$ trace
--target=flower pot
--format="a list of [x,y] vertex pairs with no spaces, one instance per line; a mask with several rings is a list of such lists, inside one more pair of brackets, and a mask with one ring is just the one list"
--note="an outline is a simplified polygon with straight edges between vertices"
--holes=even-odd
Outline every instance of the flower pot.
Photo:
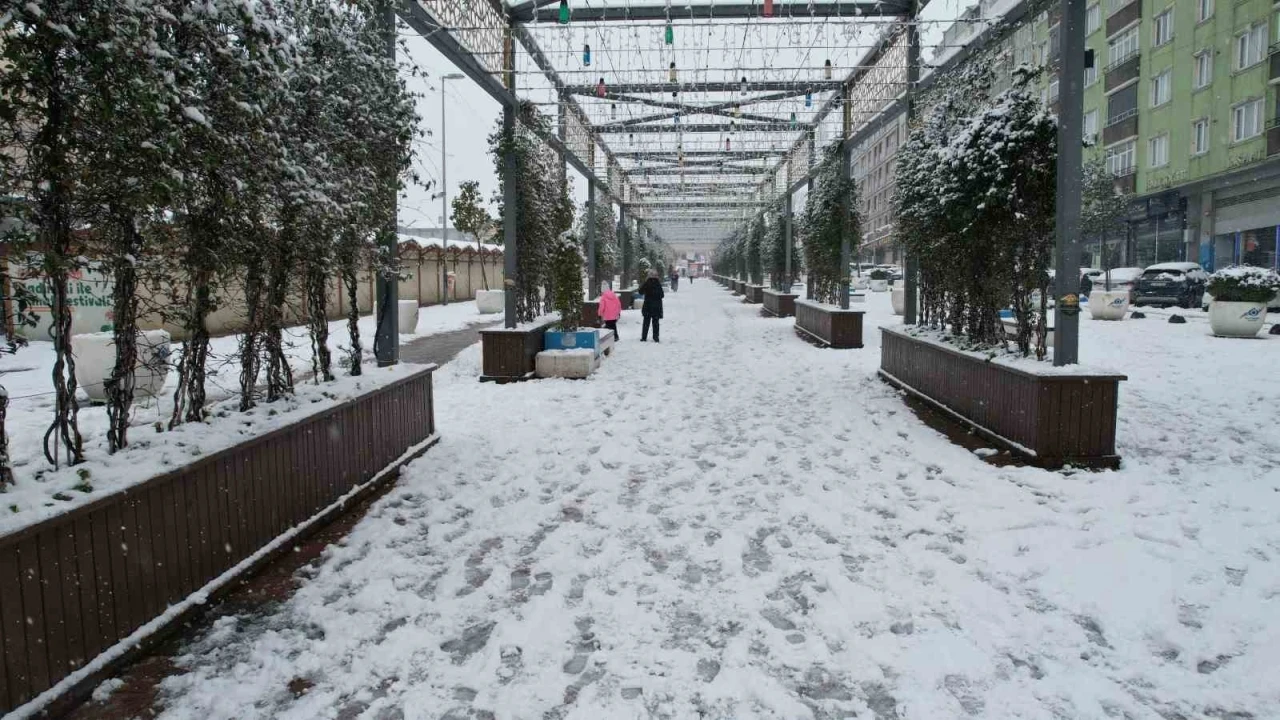
[[905,288],[900,286],[892,288],[891,295],[891,301],[894,315],[904,315],[905,309]]
[[[94,403],[105,403],[107,399],[105,383],[114,370],[116,351],[113,332],[99,332],[72,336],[72,347],[76,362],[75,374],[77,383]],[[170,334],[163,330],[153,330],[138,333],[137,344],[137,356],[134,372],[134,399],[156,397],[163,388],[167,374],[170,349]]]
[[417,300],[400,300],[398,303],[398,330],[400,335],[409,335],[415,333],[418,319],[419,306]]
[[1267,303],[1219,301],[1215,300],[1210,303],[1209,314],[1210,327],[1214,335],[1223,337],[1250,338],[1256,336],[1264,325],[1267,313]]
[[1092,318],[1099,320],[1122,320],[1129,307],[1129,291],[1095,291],[1090,295],[1088,305]]
[[888,290],[888,279],[871,279],[869,282],[870,289],[874,292],[884,292]]
[[502,290],[476,290],[476,302],[479,313],[484,314],[494,314],[503,312],[505,308],[505,292]]

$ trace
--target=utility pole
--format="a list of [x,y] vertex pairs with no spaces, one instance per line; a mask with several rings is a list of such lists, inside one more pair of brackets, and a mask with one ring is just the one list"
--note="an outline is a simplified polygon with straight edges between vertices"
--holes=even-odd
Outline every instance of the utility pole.
[[447,305],[449,301],[448,268],[446,261],[448,245],[448,199],[446,137],[446,104],[445,89],[446,81],[453,79],[464,79],[463,75],[459,73],[452,73],[441,76],[441,160],[442,236],[441,271],[442,291],[442,304]]
[[1053,342],[1055,367],[1078,363],[1080,231],[1082,168],[1083,75],[1085,58],[1085,0],[1060,0],[1062,43],[1058,121],[1055,236],[1056,240],[1054,334]]

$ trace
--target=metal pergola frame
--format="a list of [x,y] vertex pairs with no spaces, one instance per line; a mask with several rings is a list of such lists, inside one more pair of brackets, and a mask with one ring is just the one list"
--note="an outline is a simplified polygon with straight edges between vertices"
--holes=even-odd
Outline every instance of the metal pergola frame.
[[[620,227],[662,238],[656,228],[705,224],[717,227],[740,225],[768,212],[782,212],[791,243],[793,194],[810,185],[817,171],[817,131],[837,109],[844,112],[838,141],[842,173],[850,177],[852,149],[891,117],[904,112],[911,123],[920,84],[920,40],[916,19],[926,0],[852,0],[848,2],[804,2],[785,0],[770,4],[695,0],[683,5],[571,7],[568,12],[573,23],[655,23],[679,21],[825,19],[841,20],[890,19],[880,38],[843,79],[680,82],[622,82],[608,86],[567,84],[529,30],[559,18],[558,0],[528,0],[508,7],[499,0],[398,0],[395,13],[503,106],[503,133],[513,133],[519,110],[515,60],[517,44],[527,53],[560,100],[556,133],[535,129],[537,136],[587,179],[588,213],[600,199],[619,205]],[[613,150],[607,137],[674,134],[693,135],[752,133],[794,133],[799,137],[786,149]],[[744,113],[741,108],[800,95],[826,95],[804,121],[789,121],[759,113]],[[578,98],[638,104],[670,111],[594,125]],[[855,92],[880,84],[902,89],[864,126],[855,128],[851,108]],[[904,82],[873,81],[869,73],[905,39],[907,75]],[[518,251],[515,214],[505,216],[506,276],[516,275]],[[1067,96],[1078,106],[1078,90],[1064,79],[1062,126],[1075,133],[1079,126],[1078,109],[1067,108]],[[906,258],[906,323],[915,322],[916,271],[911,257]],[[684,102],[682,92],[742,94],[711,102]],[[1065,21],[1075,22],[1083,13],[1083,0],[1062,0]],[[731,123],[665,123],[697,114],[731,119]],[[592,295],[596,289],[594,269],[594,223],[587,223]],[[1078,206],[1066,209],[1065,232],[1078,230]],[[1079,27],[1064,34],[1064,57],[1075,50]],[[507,287],[507,326],[514,326],[514,292]],[[845,272],[841,305],[847,308],[849,279]],[[514,205],[514,183],[505,184],[509,206]],[[841,256],[847,269],[851,255],[847,240]],[[680,183],[656,183],[651,178],[678,178]],[[1072,57],[1063,70],[1077,69],[1080,60]],[[697,176],[701,182],[685,184],[684,176]],[[1078,166],[1078,158],[1068,157],[1068,166]],[[503,171],[514,169],[509,157]],[[387,46],[394,53],[393,36]]]

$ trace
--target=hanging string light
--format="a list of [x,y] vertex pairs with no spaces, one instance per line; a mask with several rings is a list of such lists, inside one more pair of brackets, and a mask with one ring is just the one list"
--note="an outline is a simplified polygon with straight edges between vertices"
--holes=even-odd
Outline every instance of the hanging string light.
[[793,127],[797,124],[797,114],[793,111],[790,115],[790,122]]
[[746,76],[741,77],[741,91],[742,95],[746,95],[748,91],[748,84]]
[[616,103],[611,105],[610,116],[611,120],[617,120],[617,107]]
[[725,141],[725,151],[727,152],[731,150],[731,142],[730,138],[726,138]]
[[673,27],[670,21],[668,20],[665,27],[665,31],[664,35],[665,39],[665,44],[669,45],[673,45],[674,39],[674,34]]
[[669,82],[673,83],[677,83],[677,73],[676,64],[673,60],[669,66]]
[[564,25],[569,23],[570,19],[570,13],[568,0],[560,0],[558,20],[560,24]]
[[764,0],[764,6],[763,13],[764,17],[772,17],[774,9],[774,4],[773,0]]
[[603,98],[606,94],[606,87],[604,77],[600,77],[598,82],[596,90],[597,90],[597,96]]
[[735,105],[733,109],[734,114],[735,118],[740,117],[741,113],[741,110],[740,105]]
[[590,44],[584,44],[583,55],[583,65],[589,67],[591,64],[591,49]]
[[833,66],[829,58],[825,62],[824,73],[825,75],[825,79],[830,80],[833,78]]
[[805,97],[804,104],[806,108],[812,107],[812,92],[806,92]]
[[736,122],[735,120],[731,120],[730,127],[730,134],[734,134],[736,131]]

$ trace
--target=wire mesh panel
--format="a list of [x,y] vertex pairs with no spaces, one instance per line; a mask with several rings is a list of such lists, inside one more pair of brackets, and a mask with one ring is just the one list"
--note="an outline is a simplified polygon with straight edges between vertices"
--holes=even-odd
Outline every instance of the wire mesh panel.
[[428,16],[446,31],[490,73],[500,77],[503,69],[503,52],[506,18],[486,0],[429,0],[425,3],[415,0]]

